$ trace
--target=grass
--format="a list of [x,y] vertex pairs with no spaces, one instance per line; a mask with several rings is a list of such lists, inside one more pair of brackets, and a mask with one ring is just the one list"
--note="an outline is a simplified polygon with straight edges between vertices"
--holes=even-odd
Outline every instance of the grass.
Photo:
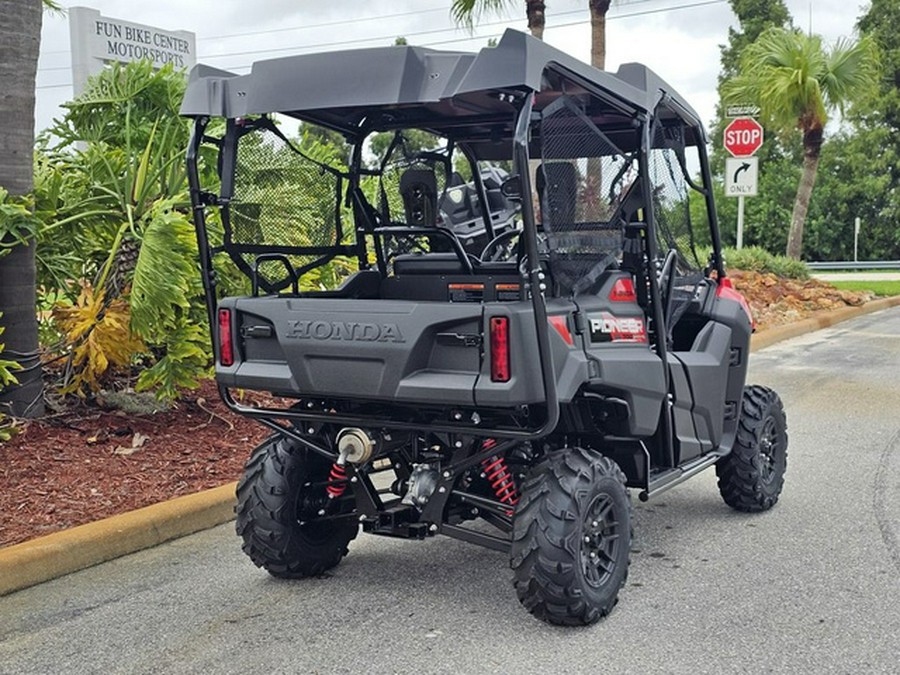
[[826,279],[821,279],[841,290],[858,291],[869,291],[880,297],[900,295],[900,280],[872,280],[868,281],[864,280],[830,281]]
[[898,269],[861,269],[857,270],[815,270],[815,275],[822,277],[832,274],[839,274],[843,275],[848,274],[859,274],[882,273],[897,273]]

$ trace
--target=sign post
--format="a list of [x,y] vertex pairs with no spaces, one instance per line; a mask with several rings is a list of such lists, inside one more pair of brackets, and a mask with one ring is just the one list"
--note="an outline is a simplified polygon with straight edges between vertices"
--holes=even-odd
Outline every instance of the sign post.
[[858,262],[858,240],[860,231],[861,221],[860,217],[856,217],[854,224],[854,262]]
[[748,117],[739,117],[729,122],[724,131],[724,146],[733,157],[726,160],[726,179],[725,184],[726,196],[738,196],[737,248],[741,249],[743,245],[744,201],[745,196],[756,196],[758,192],[758,158],[753,156],[761,146],[763,141],[763,128],[755,119]]

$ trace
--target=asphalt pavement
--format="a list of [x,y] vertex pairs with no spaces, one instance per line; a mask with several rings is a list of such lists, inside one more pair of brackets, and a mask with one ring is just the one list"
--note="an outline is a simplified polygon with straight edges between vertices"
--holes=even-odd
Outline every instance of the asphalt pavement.
[[782,499],[771,512],[754,515],[732,512],[719,497],[711,470],[646,504],[635,503],[635,542],[629,579],[611,616],[593,627],[578,629],[551,627],[532,618],[516,601],[506,555],[443,538],[413,543],[361,535],[342,564],[327,578],[290,582],[273,580],[244,557],[231,525],[225,525],[0,598],[0,673],[631,673],[900,673],[900,308],[893,308],[776,345],[752,355],[750,381],[778,389],[786,405],[790,438],[787,479]]

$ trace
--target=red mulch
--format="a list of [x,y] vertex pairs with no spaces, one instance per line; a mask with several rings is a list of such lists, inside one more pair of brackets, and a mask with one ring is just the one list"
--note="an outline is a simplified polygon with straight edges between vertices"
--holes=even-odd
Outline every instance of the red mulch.
[[[139,415],[84,406],[66,414],[29,422],[24,431],[7,444],[0,443],[0,548],[35,537],[237,480],[251,451],[269,432],[257,423],[230,413],[222,404],[213,382],[205,382],[197,392],[189,392],[169,412]],[[783,280],[772,275],[736,271],[731,274],[737,289],[746,295],[760,329],[803,319],[819,311],[863,303],[872,298],[870,294],[841,291],[820,282]],[[132,454],[118,454],[131,448],[137,433],[147,438]]]
[[[65,414],[30,422],[20,434],[0,447],[0,548],[46,534],[237,480],[251,451],[269,432],[262,425],[229,412],[222,403],[212,382],[205,382],[198,391],[190,392],[169,411],[139,415],[84,406]],[[140,447],[130,452],[137,433]]]

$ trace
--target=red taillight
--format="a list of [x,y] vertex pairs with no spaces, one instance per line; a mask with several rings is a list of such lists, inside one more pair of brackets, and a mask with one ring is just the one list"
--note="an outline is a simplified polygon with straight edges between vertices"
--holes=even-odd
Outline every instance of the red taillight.
[[232,334],[231,309],[219,309],[218,313],[219,345],[219,361],[222,366],[231,366],[234,362],[234,356]]
[[621,278],[616,280],[612,290],[607,298],[611,301],[618,302],[636,302],[637,300],[635,289],[631,278]]
[[510,378],[509,333],[509,319],[505,317],[491,317],[490,322],[490,344],[491,366],[491,379],[495,382],[507,382]]

